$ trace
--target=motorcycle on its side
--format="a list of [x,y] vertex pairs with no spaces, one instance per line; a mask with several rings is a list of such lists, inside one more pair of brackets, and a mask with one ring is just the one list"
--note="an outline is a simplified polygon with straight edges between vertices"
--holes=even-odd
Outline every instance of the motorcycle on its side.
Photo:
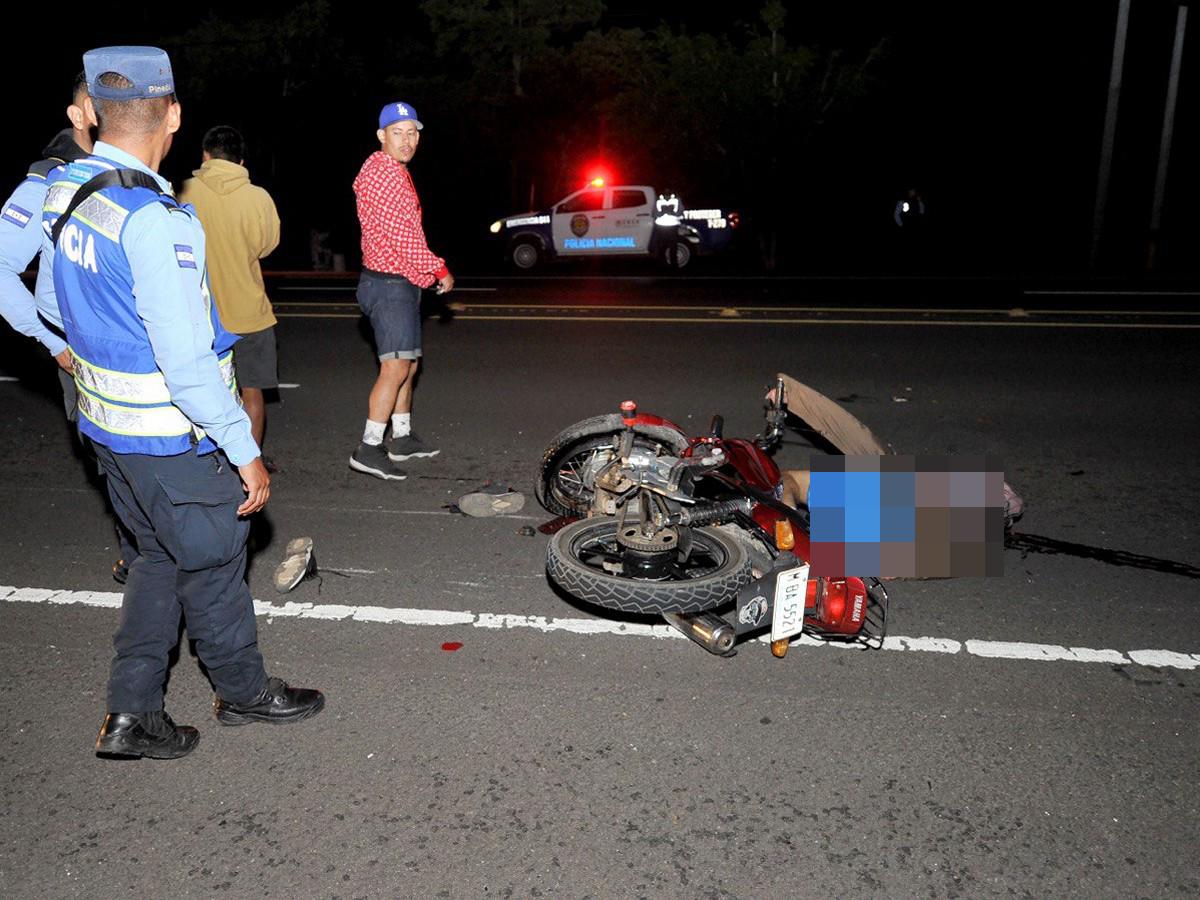
[[770,455],[784,431],[783,384],[778,382],[765,407],[765,431],[753,439],[724,437],[722,416],[714,416],[708,435],[691,436],[668,419],[639,412],[634,401],[623,401],[617,414],[596,416],[573,425],[557,435],[544,452],[535,492],[543,507],[560,517],[547,549],[547,573],[552,582],[574,598],[625,613],[660,615],[672,626],[715,655],[733,655],[738,640],[769,630],[772,653],[783,658],[792,639],[802,633],[821,639],[879,645],[886,628],[887,593],[876,578],[812,576],[810,572],[808,511],[785,504],[783,475]]

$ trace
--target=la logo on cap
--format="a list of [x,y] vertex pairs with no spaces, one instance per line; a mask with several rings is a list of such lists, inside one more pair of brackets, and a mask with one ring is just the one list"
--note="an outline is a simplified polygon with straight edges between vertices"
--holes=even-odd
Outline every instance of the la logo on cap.
[[403,116],[409,115],[409,112],[403,104],[397,104],[397,109],[398,115]]

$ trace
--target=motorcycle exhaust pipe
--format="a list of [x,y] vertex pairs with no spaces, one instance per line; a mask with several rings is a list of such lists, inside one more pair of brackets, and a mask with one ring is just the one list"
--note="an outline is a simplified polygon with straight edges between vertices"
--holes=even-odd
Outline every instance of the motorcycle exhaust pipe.
[[713,654],[723,656],[732,653],[737,631],[725,620],[714,613],[702,612],[693,614],[675,613],[662,613],[664,620],[682,634]]

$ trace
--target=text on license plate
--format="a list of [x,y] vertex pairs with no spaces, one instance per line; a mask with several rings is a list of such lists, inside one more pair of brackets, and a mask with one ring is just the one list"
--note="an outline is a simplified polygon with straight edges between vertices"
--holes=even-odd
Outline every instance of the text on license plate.
[[803,627],[804,610],[809,571],[809,565],[805,564],[781,573],[777,578],[775,591],[771,637],[772,641],[780,640],[791,637],[801,632]]

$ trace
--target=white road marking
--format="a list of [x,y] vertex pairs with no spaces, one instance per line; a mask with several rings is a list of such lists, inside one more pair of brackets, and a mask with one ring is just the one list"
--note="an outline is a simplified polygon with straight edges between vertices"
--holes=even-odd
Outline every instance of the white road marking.
[[957,654],[961,649],[961,643],[953,640],[924,637],[920,638],[889,636],[884,639],[884,650],[902,651],[907,650],[925,652],[934,652],[950,654]]
[[1200,654],[1189,655],[1165,650],[1140,650],[1128,652],[1130,659],[1138,664],[1151,667],[1190,668],[1195,668],[1199,664],[1195,661],[1200,659]]
[[276,388],[283,389],[295,389],[300,388],[301,385],[298,383],[279,383]]
[[0,382],[18,382],[20,378],[11,376],[0,376]]
[[[563,632],[579,635],[600,635],[646,637],[658,639],[685,639],[668,625],[654,625],[585,618],[560,618],[462,611],[327,604],[287,601],[281,604],[254,600],[255,614],[271,621],[274,617],[439,627],[464,626],[493,630],[530,629],[544,633]],[[1200,655],[1162,649],[1114,650],[1018,642],[971,640],[963,642],[946,638],[890,636],[883,643],[883,651],[938,653],[948,655],[966,654],[982,658],[1033,661],[1063,661],[1092,664],[1123,665],[1134,663],[1147,667],[1189,670],[1200,668]],[[123,595],[115,592],[76,591],[0,586],[0,600],[17,603],[45,603],[55,605],[78,605],[119,610]],[[829,644],[802,633],[792,645],[807,648],[826,647],[859,648],[853,644]],[[764,643],[769,637],[758,638]]]

